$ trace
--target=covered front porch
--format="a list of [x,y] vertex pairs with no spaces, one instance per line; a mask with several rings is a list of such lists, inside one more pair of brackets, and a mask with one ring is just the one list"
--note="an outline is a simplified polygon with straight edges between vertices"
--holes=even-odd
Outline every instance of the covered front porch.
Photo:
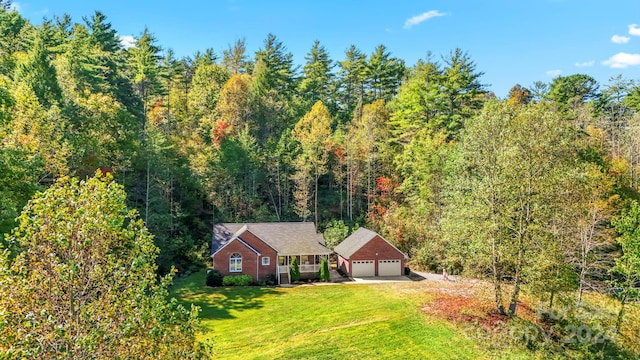
[[318,254],[314,255],[282,255],[278,256],[277,276],[279,284],[291,284],[290,273],[290,265],[295,257],[296,257],[299,267],[301,278],[306,279],[314,278],[318,276],[321,267],[322,259],[324,258],[329,261],[329,254]]

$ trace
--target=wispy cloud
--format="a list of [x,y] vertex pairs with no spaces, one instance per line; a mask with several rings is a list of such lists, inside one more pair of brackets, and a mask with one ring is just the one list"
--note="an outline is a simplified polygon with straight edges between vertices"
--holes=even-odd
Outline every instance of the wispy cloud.
[[608,59],[602,62],[602,64],[609,67],[618,69],[622,68],[626,68],[630,66],[635,66],[640,65],[640,54],[632,54],[621,52],[614,55]]
[[630,24],[632,25],[628,25],[628,29],[629,29],[628,33],[631,35],[636,36],[640,36],[640,29],[637,24]]
[[436,10],[431,10],[429,11],[424,13],[410,18],[405,21],[404,26],[405,29],[408,29],[423,22],[435,17],[439,17],[447,15],[444,13],[442,13]]
[[590,67],[594,65],[595,63],[595,61],[593,60],[591,61],[590,61],[575,63],[576,68],[577,67]]
[[549,76],[556,77],[562,74],[562,71],[559,69],[553,69],[555,70],[550,70],[546,71],[546,74]]
[[611,42],[618,44],[625,44],[629,42],[630,38],[631,37],[621,36],[616,34],[611,37]]
[[136,41],[134,37],[130,35],[118,35],[120,40],[120,44],[121,44],[123,48],[128,49],[135,46],[135,43]]

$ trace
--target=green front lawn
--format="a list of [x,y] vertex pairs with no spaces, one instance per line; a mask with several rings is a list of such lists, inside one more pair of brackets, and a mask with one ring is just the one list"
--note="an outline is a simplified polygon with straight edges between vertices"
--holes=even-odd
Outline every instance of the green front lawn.
[[421,312],[421,306],[430,299],[431,294],[419,290],[419,283],[400,284],[303,286],[292,288],[271,288],[249,287],[227,288],[208,288],[204,286],[204,272],[180,280],[175,286],[172,294],[185,303],[193,303],[202,308],[200,316],[208,332],[203,337],[215,339],[215,358],[269,359],[283,358],[302,359],[349,359],[353,358],[402,359],[478,359],[487,357],[481,346],[468,339],[457,329],[446,321],[430,317]]

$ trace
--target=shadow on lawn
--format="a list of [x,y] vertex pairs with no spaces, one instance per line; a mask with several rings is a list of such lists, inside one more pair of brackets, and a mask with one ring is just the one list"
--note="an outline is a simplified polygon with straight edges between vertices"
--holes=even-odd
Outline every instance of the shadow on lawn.
[[172,293],[179,301],[186,305],[193,304],[201,308],[199,317],[202,319],[225,319],[236,318],[232,314],[233,311],[241,311],[262,308],[264,301],[262,298],[266,295],[278,295],[282,294],[274,288],[252,286],[240,287],[222,287],[214,288],[205,286],[203,278],[194,277],[194,278],[180,284]]

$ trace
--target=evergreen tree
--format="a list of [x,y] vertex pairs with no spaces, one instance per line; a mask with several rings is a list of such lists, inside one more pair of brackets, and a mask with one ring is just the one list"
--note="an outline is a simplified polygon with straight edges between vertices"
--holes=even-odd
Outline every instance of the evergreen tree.
[[19,51],[25,51],[27,45],[25,41],[23,31],[30,26],[27,21],[16,11],[9,10],[11,2],[9,1],[0,6],[0,74],[10,74],[14,71],[15,61],[14,54]]
[[43,31],[39,30],[36,34],[33,44],[26,58],[18,65],[14,76],[15,80],[28,86],[32,89],[42,106],[47,109],[54,105],[59,105],[62,99],[62,93],[56,77],[56,70],[51,63],[51,55],[46,46]]
[[359,106],[362,106],[364,101],[365,85],[367,74],[367,66],[366,55],[357,49],[355,45],[351,45],[345,53],[345,59],[338,64],[340,68],[337,75],[337,79],[339,92],[338,101],[340,112],[340,118],[344,123],[352,119],[354,110]]
[[293,256],[290,266],[290,272],[291,282],[295,282],[300,280],[300,272],[297,257]]
[[439,115],[439,122],[444,125],[448,132],[454,134],[462,128],[467,120],[478,113],[482,109],[485,99],[486,91],[483,84],[480,81],[480,77],[485,73],[476,71],[476,65],[470,58],[468,54],[457,48],[444,58],[442,95],[444,108]]
[[440,92],[444,76],[440,65],[427,58],[427,60],[421,60],[412,68],[408,72],[407,80],[400,86],[397,97],[390,103],[390,107],[393,112],[391,120],[391,124],[394,141],[399,144],[407,144],[415,134],[425,128],[429,129],[434,132],[443,131],[448,131],[447,126],[441,122],[439,117],[444,109],[444,95]]
[[326,282],[330,281],[330,274],[329,267],[327,259],[323,257],[321,261],[321,266],[319,272],[319,276],[320,280]]
[[396,93],[404,74],[405,68],[404,61],[400,59],[391,56],[384,45],[378,45],[374,51],[369,57],[366,69],[368,92],[367,102],[379,99],[390,100]]
[[254,108],[253,112],[259,127],[258,139],[260,143],[275,142],[280,136],[283,130],[290,127],[297,116],[297,110],[294,105],[293,100],[296,87],[295,75],[297,70],[293,65],[293,56],[279,40],[273,34],[269,34],[262,48],[255,53],[255,65],[253,69],[252,96],[254,100]]
[[300,93],[306,106],[311,106],[320,100],[328,106],[332,103],[331,88],[331,84],[333,80],[333,75],[331,72],[333,65],[325,48],[323,47],[317,39],[305,57],[306,62],[303,68],[303,76],[299,88]]

